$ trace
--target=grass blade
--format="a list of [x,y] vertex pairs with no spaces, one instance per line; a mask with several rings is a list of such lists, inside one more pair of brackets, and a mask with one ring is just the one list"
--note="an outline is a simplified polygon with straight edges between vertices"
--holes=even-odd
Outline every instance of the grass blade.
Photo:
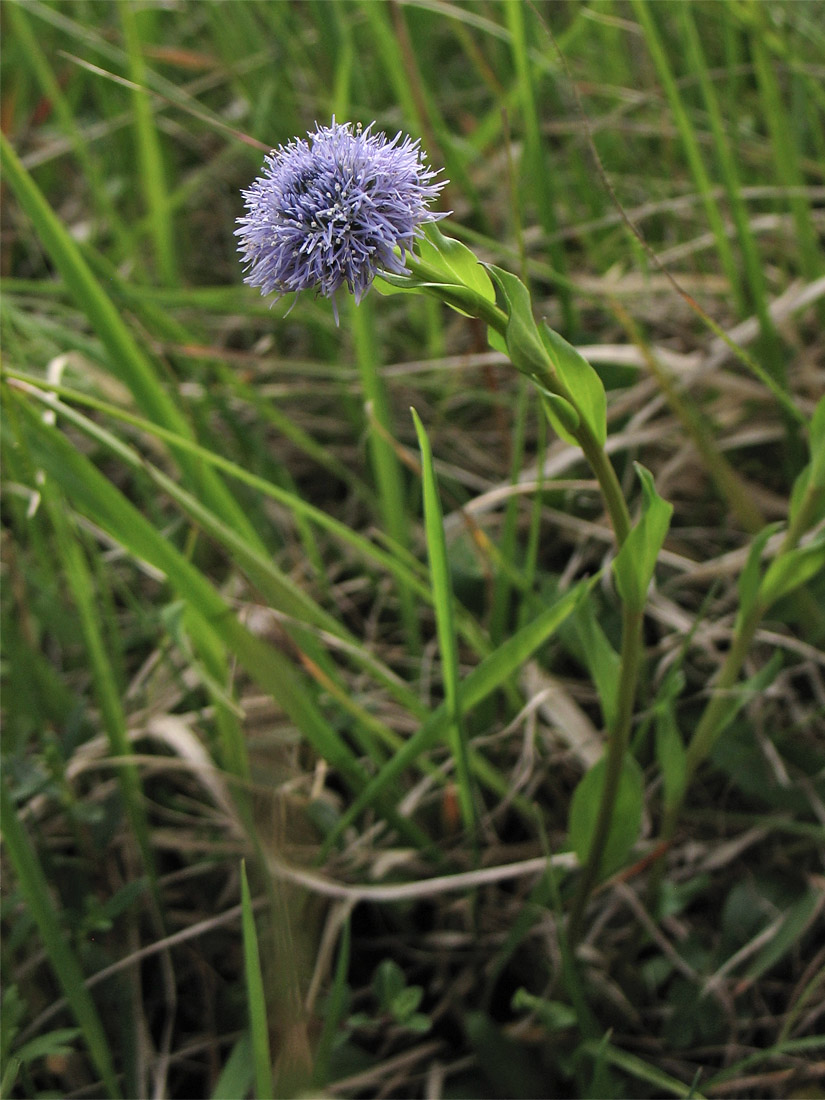
[[[0,134],[0,161],[5,178],[33,223],[45,248],[109,353],[112,369],[130,389],[138,406],[145,415],[186,438],[192,436],[187,421],[161,384],[151,363],[143,353],[84,259],[78,247],[21,163],[5,135]],[[242,510],[213,472],[202,468],[184,451],[176,455],[192,486],[199,486],[218,512],[241,530],[249,541],[263,548],[263,544]]]
[[[463,713],[467,713],[505,683],[555,631],[565,620],[594,582],[596,578],[577,584],[551,606],[502,644],[465,678],[460,687],[459,705]],[[418,757],[445,736],[450,724],[450,715],[444,702],[429,718],[404,746],[372,780],[342,817],[325,843],[327,850],[366,807]]]
[[652,56],[680,134],[690,168],[714,236],[718,255],[732,292],[737,302],[740,314],[746,310],[738,269],[732,253],[721,215],[713,196],[713,188],[702,155],[698,139],[669,62],[668,54],[663,45],[646,0],[633,0],[633,6],[644,30],[645,40]]
[[340,945],[332,985],[327,999],[322,1033],[316,1048],[314,1082],[320,1089],[328,1083],[329,1073],[329,1065],[337,1030],[343,1020],[347,1001],[347,974],[349,969],[351,936],[350,921],[347,917],[342,924]]
[[477,821],[474,794],[468,762],[468,752],[460,700],[458,651],[453,609],[453,595],[438,487],[430,443],[417,412],[411,409],[421,452],[425,523],[434,605],[449,726],[448,736],[455,766],[460,804],[465,827],[471,833],[475,832]]
[[[371,430],[369,442],[372,465],[379,492],[382,516],[388,535],[401,545],[409,545],[409,526],[406,512],[403,473],[397,456],[389,440],[393,438],[386,390],[379,369],[370,301],[364,300],[358,306],[349,302],[354,341],[363,390],[380,431]],[[408,586],[400,586],[399,596],[408,644],[413,652],[421,650],[421,638],[415,601]]]
[[[365,787],[369,777],[353,753],[320,713],[295,664],[277,649],[250,633],[210,582],[83,456],[54,428],[46,424],[23,402],[17,401],[26,421],[26,439],[36,451],[36,464],[61,485],[78,510],[90,518],[133,555],[161,570],[186,604],[191,637],[209,660],[217,645],[233,653],[263,690],[273,695],[318,754],[339,770],[356,793]],[[231,741],[223,746],[225,766],[244,779],[248,774],[246,746],[237,728]],[[389,802],[384,804],[385,816],[415,847],[427,846],[428,840],[422,831],[396,813]]]
[[241,894],[244,965],[256,1087],[258,1100],[264,1100],[274,1095],[267,1009],[260,963],[260,957],[253,910],[247,877],[245,860],[241,860]]
[[122,1095],[110,1053],[109,1043],[96,1007],[85,985],[84,976],[59,924],[56,911],[40,861],[21,824],[10,793],[3,781],[0,785],[0,820],[4,841],[28,909],[38,926],[47,954],[76,1020],[80,1026],[91,1057],[100,1074],[108,1096],[119,1099]]
[[151,10],[135,11],[130,0],[118,6],[128,55],[131,80],[140,87],[132,91],[133,109],[137,140],[139,178],[143,189],[157,265],[161,278],[166,285],[176,286],[180,283],[176,253],[174,226],[170,213],[161,146],[148,93],[142,87],[145,81],[145,69],[141,42],[140,27],[155,14]]

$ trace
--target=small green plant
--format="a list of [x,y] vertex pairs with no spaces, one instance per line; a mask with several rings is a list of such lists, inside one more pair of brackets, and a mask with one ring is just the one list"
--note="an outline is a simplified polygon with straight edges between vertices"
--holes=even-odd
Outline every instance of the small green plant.
[[[384,1018],[402,1029],[418,1033],[426,1033],[432,1026],[430,1018],[418,1010],[424,994],[423,987],[416,985],[408,985],[403,969],[393,960],[385,959],[377,967],[372,980],[372,990],[377,1007],[377,1015],[372,1017],[372,1025]],[[360,1015],[350,1017],[350,1027],[370,1026],[369,1016],[365,1018]]]

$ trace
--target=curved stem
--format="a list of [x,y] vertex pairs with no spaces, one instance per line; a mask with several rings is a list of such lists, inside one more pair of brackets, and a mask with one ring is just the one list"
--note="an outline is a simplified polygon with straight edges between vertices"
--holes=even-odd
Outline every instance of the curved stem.
[[621,548],[631,528],[630,514],[613,465],[603,446],[600,445],[587,424],[582,422],[576,433],[576,437],[588,463],[597,479],[615,534],[617,549]]

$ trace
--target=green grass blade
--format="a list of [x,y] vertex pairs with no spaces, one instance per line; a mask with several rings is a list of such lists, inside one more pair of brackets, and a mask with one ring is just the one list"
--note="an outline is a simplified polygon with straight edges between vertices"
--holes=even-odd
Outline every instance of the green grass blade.
[[270,1051],[268,1017],[261,970],[259,949],[246,870],[245,860],[241,860],[241,885],[242,925],[244,953],[244,966],[257,1096],[261,1100],[266,1100],[274,1095],[271,1055]]
[[[358,306],[349,302],[349,310],[359,370],[364,394],[371,407],[373,418],[381,431],[371,430],[369,444],[373,470],[378,489],[383,520],[390,537],[403,546],[409,545],[409,527],[405,504],[403,473],[397,455],[389,441],[394,435],[392,428],[386,389],[380,373],[370,301],[364,299]],[[399,590],[402,617],[410,649],[415,652],[421,649],[421,638],[416,605],[410,587],[402,586]]]
[[703,1094],[695,1090],[692,1085],[687,1085],[640,1058],[602,1041],[587,1040],[582,1046],[582,1052],[587,1054],[595,1060],[602,1058],[609,1064],[623,1071],[636,1079],[656,1086],[657,1094],[670,1095],[688,1100],[703,1100]]
[[746,19],[752,26],[749,40],[765,118],[774,152],[773,165],[782,185],[790,189],[789,205],[794,222],[802,269],[807,279],[812,280],[822,273],[825,262],[816,226],[812,218],[811,207],[805,195],[806,174],[801,163],[800,151],[794,137],[798,130],[794,120],[783,101],[783,93],[776,76],[775,63],[767,44],[776,37],[760,4],[750,0],[741,6]]
[[133,82],[141,87],[132,91],[132,100],[138,152],[138,173],[144,195],[158,270],[164,283],[175,287],[179,282],[174,226],[170,211],[161,146],[150,98],[143,88],[145,73],[140,28],[149,19],[154,17],[152,10],[135,11],[131,0],[118,5],[129,62],[129,74]]
[[403,743],[402,738],[353,699],[318,640],[318,632],[322,630],[347,643],[346,651],[360,664],[379,678],[409,709],[412,717],[421,717],[423,710],[414,694],[405,688],[377,660],[360,660],[357,639],[315,603],[268,559],[251,548],[231,529],[169,477],[101,427],[85,419],[65,405],[50,403],[50,407],[99,442],[108,447],[133,469],[151,478],[157,487],[175,501],[198,526],[227,550],[273,608],[290,617],[282,621],[283,630],[299,647],[303,664],[323,690],[327,691],[355,721],[351,731],[365,754],[378,766],[384,763],[387,753],[398,751]]
[[[288,657],[247,630],[214,587],[98,470],[65,439],[61,432],[43,422],[24,402],[17,402],[26,422],[28,445],[36,449],[36,463],[63,488],[76,507],[107,532],[131,554],[161,570],[187,606],[192,638],[200,646],[218,644],[233,653],[265,692],[271,693],[318,754],[339,770],[356,793],[367,784],[368,775],[344,741],[326,721],[305,686],[299,670]],[[417,848],[429,843],[420,829],[398,815],[388,802],[384,806],[385,817]],[[238,733],[236,739],[224,747],[225,763],[240,777],[248,776],[245,745]]]
[[[145,415],[184,437],[191,436],[188,423],[161,384],[153,367],[141,350],[110,299],[99,284],[75,243],[25,169],[4,135],[0,134],[0,161],[5,178],[33,223],[44,246],[109,353],[112,369],[130,389],[138,406]],[[241,508],[211,470],[204,470],[183,451],[177,456],[192,485],[199,486],[218,512],[245,534],[248,540],[262,548],[262,543]]]
[[322,1088],[328,1083],[330,1071],[329,1066],[337,1031],[344,1018],[347,1000],[347,977],[350,959],[351,936],[350,921],[347,917],[341,928],[341,938],[332,985],[327,998],[322,1032],[315,1051],[314,1082],[317,1087]]
[[474,793],[468,762],[468,750],[460,700],[458,648],[453,609],[453,595],[440,499],[430,443],[417,412],[411,409],[421,452],[425,526],[438,639],[449,724],[448,738],[453,756],[461,808],[465,829],[474,834],[477,824]]
[[[78,615],[80,630],[84,640],[94,687],[113,757],[127,757],[133,752],[122,702],[122,695],[103,637],[92,575],[76,534],[72,528],[61,502],[54,498],[50,485],[44,485],[42,490],[63,562],[64,571]],[[156,899],[160,902],[160,893],[148,822],[144,810],[143,791],[139,773],[132,764],[125,763],[117,770],[125,811],[137,841]],[[157,912],[163,912],[159,903]]]
[[[305,518],[356,553],[359,558],[371,566],[377,566],[398,580],[399,584],[409,586],[417,598],[431,604],[431,591],[423,576],[424,570],[406,549],[387,538],[383,540],[390,549],[385,550],[317,507],[224,457],[188,439],[148,421],[80,392],[46,384],[40,379],[7,370],[8,377],[18,377],[38,389],[45,386],[50,392],[64,393],[74,401],[98,409],[155,437],[168,442],[189,453],[202,464],[213,466]],[[489,644],[476,624],[467,615],[459,615],[458,628],[463,639],[478,653],[483,655],[489,652]],[[68,406],[59,406],[60,413],[70,419],[77,416]],[[84,429],[94,435],[92,423],[88,421]]]
[[645,40],[654,62],[681,137],[687,158],[697,189],[700,193],[706,214],[714,236],[718,255],[732,292],[735,296],[740,314],[745,312],[745,302],[737,265],[733,256],[720,212],[713,196],[713,188],[701,152],[698,138],[679,89],[663,44],[646,0],[633,0],[633,7],[643,27]]
[[563,246],[558,237],[557,200],[554,171],[548,166],[537,105],[542,95],[535,82],[533,65],[529,55],[525,20],[535,13],[529,6],[505,0],[503,7],[510,36],[521,110],[525,132],[525,151],[522,178],[530,181],[532,187],[525,189],[535,203],[539,221],[548,241],[547,246],[554,271],[559,274],[558,291],[563,313],[565,330],[572,334],[576,328],[576,316],[567,278],[567,262]]
[[756,313],[764,337],[772,347],[775,341],[775,330],[767,309],[767,290],[761,257],[748,218],[748,213],[742,195],[736,161],[725,130],[722,112],[697,29],[691,4],[681,4],[678,9],[687,46],[691,70],[697,74],[713,135],[716,153],[724,182],[726,195],[741,249],[749,291],[749,303]]
[[219,1078],[211,1093],[210,1100],[235,1100],[239,1097],[247,1097],[254,1083],[254,1068],[250,1033],[245,1031],[233,1048],[221,1071]]
[[86,987],[83,974],[59,924],[56,911],[41,864],[18,817],[11,795],[4,782],[0,784],[0,819],[5,847],[13,866],[29,912],[37,924],[48,956],[75,1018],[80,1026],[91,1057],[100,1075],[108,1096],[118,1099],[122,1095],[110,1052],[109,1043],[96,1007]]
[[90,193],[100,215],[115,238],[118,253],[125,256],[128,246],[128,239],[114,205],[111,200],[97,161],[89,152],[89,148],[80,131],[77,118],[46,55],[31,28],[24,4],[10,3],[5,8],[14,34],[23,46],[23,52],[36,77],[42,93],[53,106],[56,115],[71,144],[73,151],[89,185]]
[[[465,714],[506,683],[509,679],[555,631],[565,620],[594,582],[595,578],[577,585],[506,641],[462,680],[459,696],[459,705]],[[446,736],[450,723],[450,714],[444,702],[429,718],[363,791],[337,824],[335,829],[325,843],[326,850],[376,797],[422,754]]]

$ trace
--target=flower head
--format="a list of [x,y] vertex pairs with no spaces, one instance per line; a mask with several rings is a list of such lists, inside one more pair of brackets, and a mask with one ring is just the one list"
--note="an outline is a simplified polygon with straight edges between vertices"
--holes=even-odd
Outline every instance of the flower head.
[[[399,133],[392,139],[357,125],[336,123],[333,116],[332,124],[308,133],[309,142],[298,138],[268,154],[263,173],[244,194],[247,212],[238,222],[239,250],[247,267],[245,283],[261,287],[261,294],[284,294],[311,288],[332,299],[337,322],[334,294],[344,283],[358,303],[380,269],[400,274],[406,271],[403,261],[423,223],[446,216],[427,209],[445,183],[432,181],[437,173],[426,166],[418,143]],[[401,259],[393,250],[399,246]]]

